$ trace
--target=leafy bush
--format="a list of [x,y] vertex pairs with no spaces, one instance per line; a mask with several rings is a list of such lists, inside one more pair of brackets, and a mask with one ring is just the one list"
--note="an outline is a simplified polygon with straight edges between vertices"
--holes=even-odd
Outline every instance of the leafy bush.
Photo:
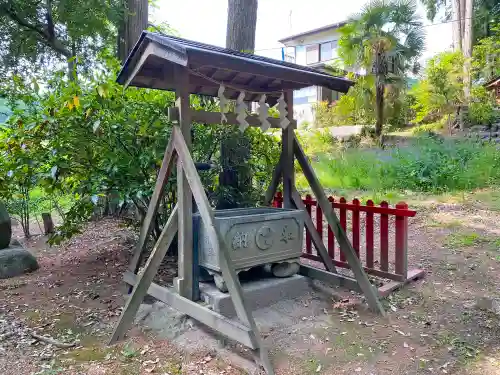
[[335,103],[330,104],[328,101],[323,101],[313,104],[315,126],[319,128],[325,127],[332,126],[336,125],[336,119],[334,107]]
[[415,101],[412,107],[416,113],[415,123],[425,122],[433,122],[453,113],[458,105],[463,102],[463,55],[459,52],[443,52],[433,57],[428,63],[425,69],[424,78],[417,83],[413,88],[410,93],[415,97]]
[[494,122],[496,118],[494,106],[493,96],[482,86],[477,86],[472,88],[471,97],[471,102],[469,106],[468,113],[468,121],[474,125],[490,125]]
[[[172,127],[165,112],[166,108],[174,105],[174,93],[165,91],[131,88],[125,90],[114,81],[119,65],[114,59],[104,59],[92,75],[77,81],[67,81],[64,71],[58,72],[41,82],[27,82],[16,76],[0,84],[0,96],[6,97],[13,108],[13,113],[0,131],[0,196],[8,202],[20,195],[29,196],[29,191],[41,187],[47,195],[60,195],[72,197],[71,207],[64,214],[65,221],[53,239],[57,241],[76,233],[82,222],[88,219],[100,201],[113,197],[115,205],[123,209],[134,206],[143,217],[147,209]],[[264,134],[257,128],[248,131],[253,153],[250,160],[253,176],[251,193],[253,197],[260,196],[271,177],[273,168],[279,157],[279,144],[271,136]],[[192,148],[195,161],[207,162],[219,158],[222,126],[205,126],[193,124],[194,140]],[[162,202],[153,232],[158,235],[176,199],[175,190],[175,174],[169,178],[165,188],[166,196]],[[216,192],[217,170],[200,174],[208,192]],[[193,107],[210,109],[215,103],[192,95]],[[23,108],[18,108],[19,103],[23,103]]]
[[338,152],[329,156],[323,155],[318,157],[315,167],[325,188],[334,189],[355,189],[379,191],[387,191],[392,190],[422,192],[439,192],[474,189],[500,183],[500,155],[495,144],[477,142],[469,140],[446,140],[435,137],[417,137],[410,145],[397,148],[383,150],[377,149],[350,149]]

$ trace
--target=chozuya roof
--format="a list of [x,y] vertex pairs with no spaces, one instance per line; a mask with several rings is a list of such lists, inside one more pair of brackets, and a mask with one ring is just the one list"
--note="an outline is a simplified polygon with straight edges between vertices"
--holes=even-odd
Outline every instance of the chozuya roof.
[[331,76],[315,69],[287,62],[240,52],[171,36],[148,32],[143,32],[127,59],[117,78],[118,83],[126,85],[167,90],[174,90],[175,86],[177,69],[189,69],[189,89],[191,93],[213,96],[217,96],[218,87],[223,83],[226,87],[225,96],[229,98],[236,98],[243,89],[247,94],[246,100],[256,101],[264,92],[271,101],[276,100],[284,90],[294,90],[311,86],[320,86],[341,92],[346,92],[354,83],[348,79]]

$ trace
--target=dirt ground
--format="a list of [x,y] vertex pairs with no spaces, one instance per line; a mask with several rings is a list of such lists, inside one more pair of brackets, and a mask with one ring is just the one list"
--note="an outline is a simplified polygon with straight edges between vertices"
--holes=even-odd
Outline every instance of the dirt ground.
[[[500,279],[500,193],[484,191],[459,197],[421,198],[409,204],[418,208],[417,216],[409,220],[409,265],[426,269],[425,278],[394,293],[384,301],[389,318],[380,318],[359,305],[326,301],[321,313],[311,310],[307,316],[301,317],[304,329],[278,333],[268,332],[264,335],[278,374],[478,374],[500,374],[500,319],[491,303],[500,293],[497,286]],[[124,288],[121,277],[136,239],[135,233],[113,218],[89,224],[83,234],[60,246],[51,248],[45,246],[43,238],[35,237],[24,244],[38,256],[40,270],[26,276],[0,281],[0,375],[48,374],[245,374],[248,370],[231,363],[231,359],[212,350],[200,350],[188,353],[169,341],[160,339],[152,332],[135,327],[130,332],[127,340],[111,348],[105,345],[124,303]],[[32,333],[36,333],[73,346],[61,348],[33,338]],[[321,314],[320,324],[307,324],[318,319]],[[308,301],[299,301],[307,307]]]

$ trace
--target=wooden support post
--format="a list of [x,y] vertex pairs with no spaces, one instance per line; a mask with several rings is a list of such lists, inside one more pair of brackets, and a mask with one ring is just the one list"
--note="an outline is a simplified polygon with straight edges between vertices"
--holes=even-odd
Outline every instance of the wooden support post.
[[265,194],[264,199],[264,205],[271,205],[275,196],[276,192],[277,189],[282,177],[283,153],[282,154],[281,152],[279,161],[274,170],[273,173],[271,182]]
[[147,240],[151,232],[155,218],[163,192],[164,187],[170,174],[174,159],[176,158],[174,147],[173,137],[171,137],[165,151],[162,163],[157,179],[153,193],[151,198],[146,216],[143,221],[138,242],[131,261],[129,265],[129,271],[135,274],[137,271],[140,265],[144,248]]
[[[178,218],[179,222],[178,249],[178,276],[174,282],[176,289],[181,296],[190,299],[197,298],[193,294],[193,280],[192,276],[193,268],[193,251],[192,196],[189,184],[184,174],[182,165],[179,160],[177,163],[177,183],[179,214]],[[186,144],[189,149],[191,145],[191,120],[189,94],[189,76],[188,71],[178,66],[175,73],[176,81],[176,107],[178,110],[178,124]]]
[[132,323],[141,303],[146,295],[149,288],[156,274],[161,263],[165,256],[178,228],[177,206],[175,206],[148,260],[142,273],[138,277],[137,281],[115,328],[109,343],[111,345],[122,339]]
[[[292,192],[295,185],[294,166],[293,144],[294,142],[294,129],[291,125],[282,130],[282,159],[283,181],[284,208],[294,208]],[[284,98],[287,105],[288,117],[289,120],[293,120],[293,90],[287,90],[284,94]]]
[[368,278],[352,246],[343,229],[340,225],[339,221],[318,180],[309,162],[296,137],[294,137],[294,149],[295,155],[310,186],[316,197],[318,203],[321,207],[329,225],[330,225],[339,244],[340,250],[344,254],[351,269],[362,290],[371,309],[385,316],[385,311],[382,306],[378,297],[377,291],[373,287]]
[[317,232],[313,222],[311,218],[306,211],[306,208],[298,191],[294,188],[292,192],[292,197],[296,207],[304,212],[305,224],[306,227],[311,236],[312,241],[314,244],[316,249],[324,264],[327,271],[334,273],[336,273],[336,268],[325,247],[323,242],[321,238]]
[[175,148],[194,197],[201,217],[206,228],[206,232],[215,253],[219,255],[219,262],[223,277],[226,284],[238,317],[242,323],[249,327],[254,334],[258,341],[258,355],[260,359],[260,363],[269,375],[273,375],[274,371],[268,356],[267,350],[262,343],[257,326],[250,311],[243,298],[243,292],[228,250],[224,240],[216,228],[214,216],[193,161],[179,128],[174,126],[173,131],[173,136],[175,143]]

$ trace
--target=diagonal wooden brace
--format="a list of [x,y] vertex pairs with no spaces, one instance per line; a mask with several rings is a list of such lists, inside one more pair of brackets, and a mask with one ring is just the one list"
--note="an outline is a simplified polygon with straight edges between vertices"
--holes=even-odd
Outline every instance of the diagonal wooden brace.
[[316,197],[317,201],[321,208],[339,244],[339,246],[356,278],[364,294],[368,304],[372,310],[378,312],[384,317],[386,313],[378,297],[378,293],[370,282],[345,232],[341,226],[337,217],[324,191],[296,137],[294,135],[294,153],[311,188]]

